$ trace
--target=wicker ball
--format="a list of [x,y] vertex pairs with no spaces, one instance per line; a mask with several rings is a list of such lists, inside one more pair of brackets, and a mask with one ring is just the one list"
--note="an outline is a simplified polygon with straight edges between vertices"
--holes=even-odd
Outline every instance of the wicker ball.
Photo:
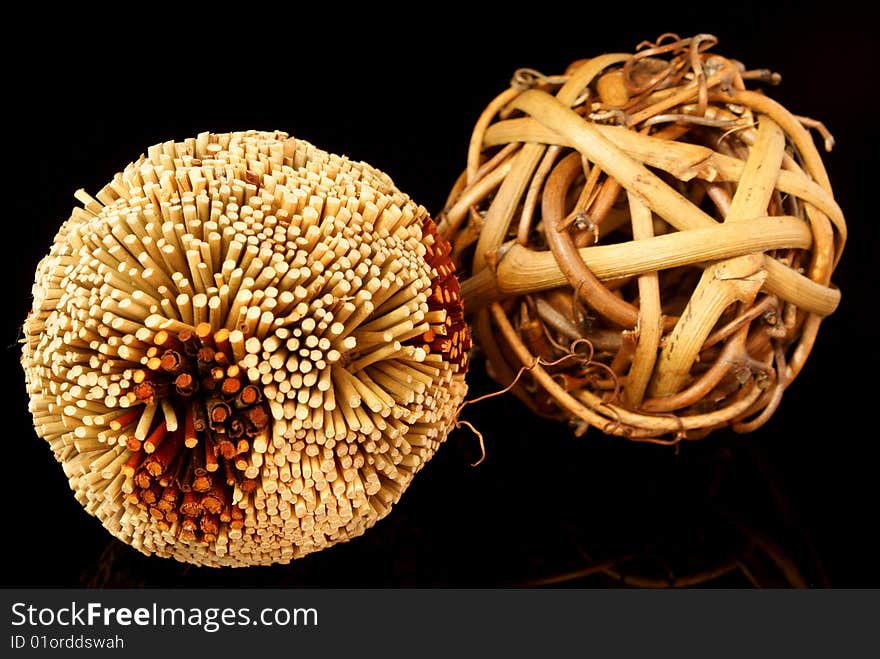
[[22,359],[35,429],[50,445],[80,503],[115,536],[144,553],[210,566],[283,563],[359,535],[387,514],[445,438],[465,394],[469,339],[448,243],[440,237],[426,210],[397,189],[387,175],[367,164],[331,154],[281,132],[210,133],[154,145],[93,197],[81,191],[76,196],[84,204],[62,225],[47,256],[37,265],[32,310],[24,324]]
[[505,387],[516,380],[513,392],[537,413],[569,422],[579,435],[591,425],[608,434],[664,443],[698,438],[725,426],[743,433],[757,428],[775,412],[784,391],[802,369],[823,318],[835,310],[841,294],[829,283],[846,240],[846,225],[808,128],[817,129],[829,150],[833,140],[821,123],[795,115],[757,88],[779,83],[779,76],[712,53],[715,37],[663,35],[656,43],[642,43],[635,54],[606,54],[573,62],[563,74],[547,76],[530,69],[517,70],[509,87],[489,104],[475,124],[465,170],[453,188],[438,227],[452,243],[467,313],[491,376]]

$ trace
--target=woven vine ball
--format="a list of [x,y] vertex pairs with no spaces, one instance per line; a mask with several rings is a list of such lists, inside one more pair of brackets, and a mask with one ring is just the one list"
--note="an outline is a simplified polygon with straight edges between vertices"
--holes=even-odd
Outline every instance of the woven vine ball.
[[22,359],[35,428],[60,462],[78,501],[114,535],[142,552],[210,566],[283,563],[359,535],[385,516],[446,436],[464,396],[469,338],[448,245],[425,210],[396,188],[388,176],[365,163],[334,155],[280,132],[203,133],[185,141],[159,143],[119,173],[93,198],[81,190],[75,196],[84,206],[75,208],[36,270],[32,310],[25,322]]
[[698,438],[725,426],[744,433],[758,427],[775,412],[784,391],[801,370],[813,346],[821,320],[836,309],[841,294],[829,282],[846,240],[846,226],[808,127],[817,128],[830,150],[832,139],[821,123],[794,115],[756,87],[778,83],[779,76],[712,53],[715,37],[663,35],[656,43],[642,43],[635,53],[604,54],[572,63],[563,74],[546,76],[532,70],[517,70],[510,87],[492,100],[475,124],[465,170],[452,190],[438,226],[452,244],[468,317],[492,375],[538,413],[570,422],[578,435],[592,425],[607,434],[663,443]]

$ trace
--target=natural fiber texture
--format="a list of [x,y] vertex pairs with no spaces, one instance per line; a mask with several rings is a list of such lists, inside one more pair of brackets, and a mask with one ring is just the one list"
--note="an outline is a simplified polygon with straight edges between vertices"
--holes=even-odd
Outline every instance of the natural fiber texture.
[[833,142],[822,124],[796,116],[751,85],[779,83],[779,76],[709,52],[717,40],[709,34],[685,39],[665,34],[655,43],[641,44],[635,54],[607,54],[573,63],[563,75],[546,76],[531,70],[518,70],[510,87],[491,102],[475,124],[465,170],[451,193],[438,228],[453,244],[453,257],[462,275],[462,295],[491,375],[506,387],[520,375],[513,392],[539,413],[569,421],[579,434],[591,425],[608,434],[664,442],[696,438],[724,425],[746,432],[764,423],[779,405],[783,391],[799,373],[812,348],[822,318],[834,311],[841,295],[829,282],[846,240],[846,224],[807,126],[819,129],[829,150]]
[[25,322],[22,359],[36,432],[49,443],[78,499],[115,536],[144,552],[198,564],[235,566],[284,562],[359,535],[384,516],[445,438],[464,396],[469,340],[449,247],[424,209],[396,188],[388,176],[370,166],[328,153],[278,131],[213,134],[156,145],[120,173],[93,198],[81,191],[76,195],[85,208],[75,208],[36,270],[33,310]]

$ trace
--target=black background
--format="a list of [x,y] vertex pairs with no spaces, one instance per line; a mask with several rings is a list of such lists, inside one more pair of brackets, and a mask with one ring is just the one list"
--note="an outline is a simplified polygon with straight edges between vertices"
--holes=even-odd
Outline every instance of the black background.
[[[644,551],[690,565],[735,551],[740,542],[730,520],[760,531],[786,549],[811,586],[880,586],[873,532],[876,523],[877,397],[877,173],[877,16],[836,1],[814,8],[800,3],[654,3],[649,11],[627,2],[563,4],[540,2],[514,6],[425,4],[406,13],[376,7],[367,17],[340,8],[312,17],[292,3],[278,10],[255,4],[209,19],[210,5],[189,17],[175,5],[141,8],[133,16],[73,17],[39,17],[6,26],[9,36],[25,37],[4,57],[6,159],[4,289],[2,459],[4,586],[43,587],[105,585],[182,586],[519,586],[581,568],[589,562]],[[840,309],[823,323],[813,354],[770,423],[748,437],[722,431],[677,451],[606,437],[593,430],[576,440],[564,426],[533,417],[512,397],[495,398],[466,409],[464,416],[484,433],[488,458],[474,469],[478,443],[466,430],[455,431],[387,518],[360,538],[283,566],[247,569],[202,569],[141,555],[111,538],[73,499],[61,470],[32,428],[19,358],[19,326],[29,307],[33,270],[73,205],[79,186],[93,193],[152,143],[191,136],[203,130],[281,129],[328,150],[364,160],[389,173],[400,187],[436,214],[464,163],[471,128],[482,108],[503,89],[518,66],[559,74],[571,60],[611,51],[628,51],[666,31],[719,36],[715,52],[782,73],[782,84],[770,92],[795,113],[823,120],[838,140],[825,163],[851,234],[834,281],[844,292]],[[494,389],[476,361],[469,377],[474,395]],[[591,586],[615,584],[586,577],[564,583]],[[718,585],[749,585],[733,578]]]

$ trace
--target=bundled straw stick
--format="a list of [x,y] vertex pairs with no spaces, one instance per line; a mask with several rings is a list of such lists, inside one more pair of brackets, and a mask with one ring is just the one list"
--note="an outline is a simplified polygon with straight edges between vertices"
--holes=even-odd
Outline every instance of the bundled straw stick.
[[363,533],[387,513],[447,435],[464,395],[470,342],[449,244],[439,236],[428,213],[396,188],[388,176],[366,164],[331,154],[281,132],[203,133],[193,139],[154,145],[93,198],[82,190],[75,195],[82,204],[62,226],[35,275],[33,310],[24,323],[22,358],[36,432],[50,444],[78,498],[116,536],[143,552],[209,566],[283,563]]
[[438,229],[454,245],[453,257],[462,275],[462,293],[491,375],[505,387],[521,375],[512,391],[536,412],[569,422],[579,435],[592,425],[605,433],[649,441],[669,442],[698,438],[726,425],[740,432],[753,430],[770,418],[811,351],[822,318],[836,310],[841,294],[830,282],[846,241],[846,224],[807,126],[817,128],[829,150],[834,142],[821,123],[797,117],[753,86],[779,83],[778,74],[750,69],[710,51],[717,41],[711,34],[682,39],[669,33],[631,53],[614,53],[577,61],[562,75],[546,76],[527,68],[516,72],[510,87],[489,104],[476,123],[465,169],[451,192]]

